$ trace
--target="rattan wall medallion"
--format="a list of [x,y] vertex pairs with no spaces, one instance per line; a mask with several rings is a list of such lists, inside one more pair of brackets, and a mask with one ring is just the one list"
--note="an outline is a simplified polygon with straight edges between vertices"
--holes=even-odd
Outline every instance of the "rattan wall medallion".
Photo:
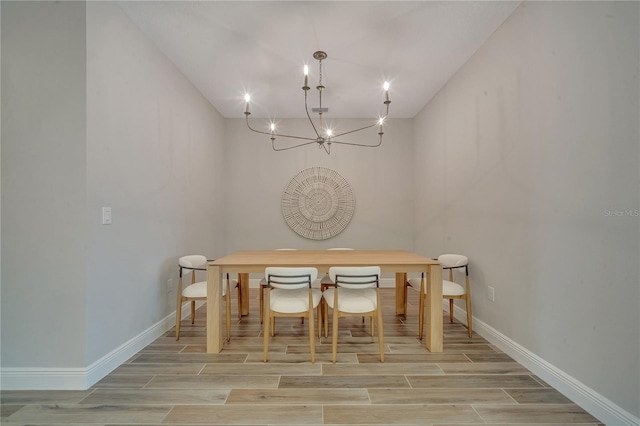
[[288,226],[295,232],[306,239],[321,240],[331,238],[344,230],[350,221],[355,211],[355,197],[350,184],[337,172],[323,167],[311,167],[303,170],[293,177],[284,190],[281,203],[283,216]]

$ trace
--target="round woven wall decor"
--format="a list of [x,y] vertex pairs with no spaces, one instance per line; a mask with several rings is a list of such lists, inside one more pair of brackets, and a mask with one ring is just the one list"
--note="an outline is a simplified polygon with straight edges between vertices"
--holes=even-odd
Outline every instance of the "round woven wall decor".
[[281,202],[283,215],[286,222],[291,229],[302,237],[315,240],[322,240],[330,238],[338,234],[344,230],[352,218],[355,208],[355,196],[349,183],[338,172],[322,167],[311,167],[303,170],[296,175],[284,189]]

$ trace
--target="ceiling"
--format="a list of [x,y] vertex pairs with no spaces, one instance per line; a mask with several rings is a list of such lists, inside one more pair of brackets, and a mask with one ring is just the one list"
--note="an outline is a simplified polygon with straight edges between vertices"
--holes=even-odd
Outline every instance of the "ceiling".
[[132,20],[181,71],[225,118],[243,118],[245,91],[252,96],[252,117],[293,118],[305,116],[302,65],[309,64],[309,107],[317,106],[318,63],[312,56],[316,50],[323,50],[329,55],[323,62],[323,106],[330,108],[325,117],[371,118],[383,113],[383,81],[390,81],[390,118],[413,118],[422,108],[519,5],[520,1],[279,1],[122,1],[118,4]]

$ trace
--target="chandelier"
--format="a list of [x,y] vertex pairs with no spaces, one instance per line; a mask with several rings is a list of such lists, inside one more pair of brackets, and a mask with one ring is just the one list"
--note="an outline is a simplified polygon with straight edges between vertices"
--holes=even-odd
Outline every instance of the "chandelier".
[[[388,116],[390,100],[389,95],[389,82],[383,82],[385,114],[372,124],[359,128],[335,134],[323,118],[323,113],[327,112],[329,108],[323,107],[322,97],[325,87],[322,83],[322,61],[328,57],[324,51],[316,51],[312,57],[318,61],[319,71],[319,79],[316,88],[318,92],[318,107],[311,108],[312,112],[318,115],[317,119],[312,119],[308,105],[308,93],[310,89],[308,82],[308,66],[304,65],[304,85],[302,89],[304,93],[304,106],[307,117],[315,135],[310,137],[290,135],[276,132],[275,122],[271,121],[270,126],[270,131],[263,131],[254,129],[249,122],[250,110],[250,95],[245,93],[245,113],[246,125],[251,131],[262,134],[269,135],[274,151],[282,151],[317,143],[319,149],[324,149],[326,153],[330,154],[331,144],[339,144],[366,147],[377,147],[382,144],[383,134],[383,125]],[[369,129],[378,126],[378,137],[376,143],[368,144],[349,142],[341,139],[346,135]],[[293,145],[277,145],[278,138],[294,139],[304,141]]]

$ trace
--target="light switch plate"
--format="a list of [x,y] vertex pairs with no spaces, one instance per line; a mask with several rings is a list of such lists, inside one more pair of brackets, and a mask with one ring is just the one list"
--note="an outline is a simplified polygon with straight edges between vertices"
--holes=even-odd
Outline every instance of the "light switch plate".
[[111,207],[102,207],[102,224],[105,225],[111,225],[112,223],[112,214]]

